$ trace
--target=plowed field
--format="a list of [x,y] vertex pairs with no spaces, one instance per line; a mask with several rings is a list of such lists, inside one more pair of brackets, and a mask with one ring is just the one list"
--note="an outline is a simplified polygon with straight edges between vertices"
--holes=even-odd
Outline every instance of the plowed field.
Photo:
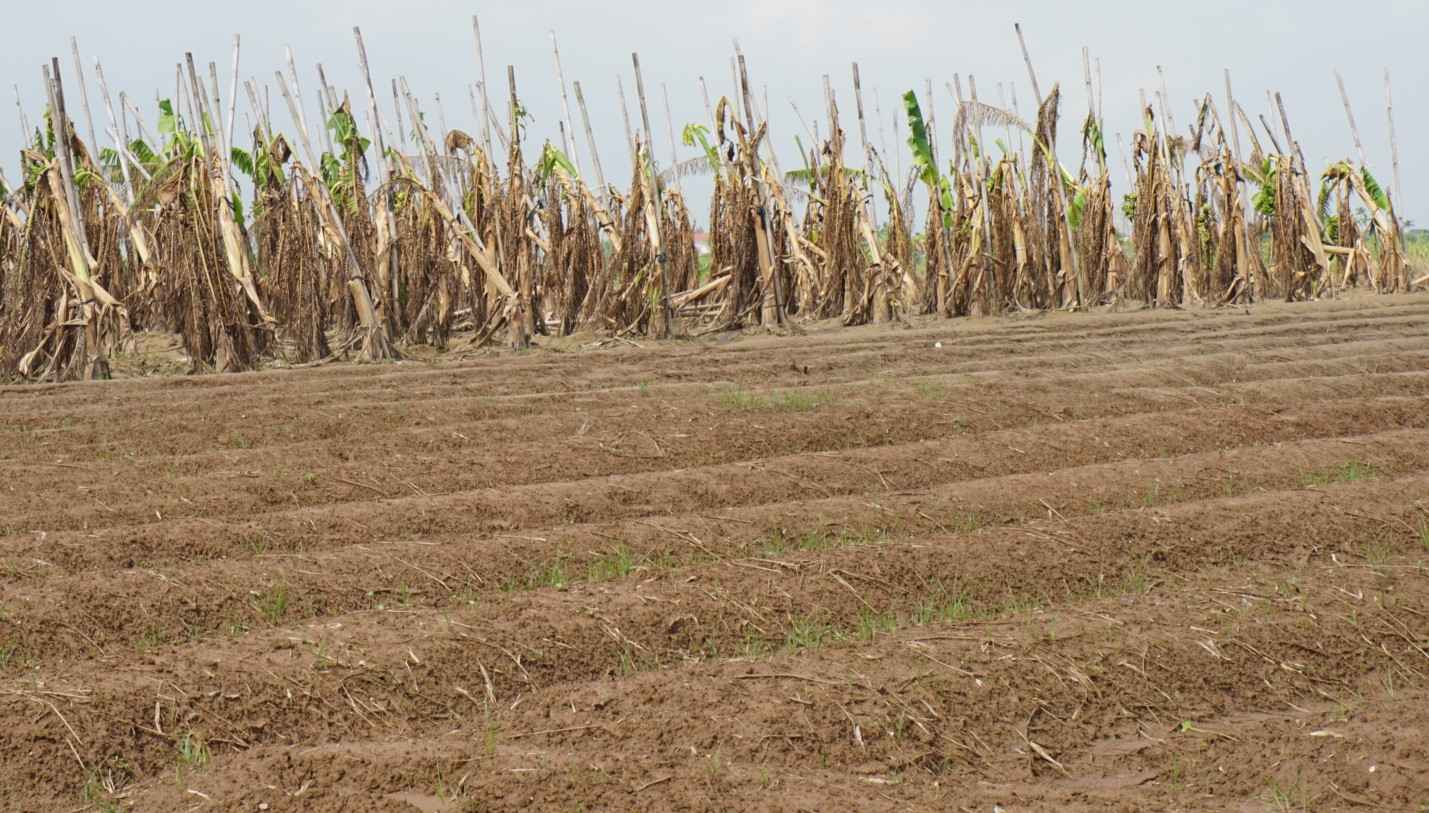
[[1429,810],[1429,295],[1234,310],[1080,315],[927,323],[905,329],[810,330],[806,335],[611,345],[427,362],[0,389],[0,810],[430,811],[571,810]]

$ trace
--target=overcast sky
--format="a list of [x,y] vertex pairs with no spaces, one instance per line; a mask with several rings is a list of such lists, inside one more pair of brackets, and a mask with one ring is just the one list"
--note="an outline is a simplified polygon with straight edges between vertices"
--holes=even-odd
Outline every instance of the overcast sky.
[[[1404,216],[1429,223],[1429,156],[1420,146],[1429,130],[1429,9],[1423,0],[1364,0],[1354,3],[1299,0],[1071,3],[1054,0],[858,0],[732,0],[726,3],[655,0],[597,3],[548,0],[464,4],[439,0],[252,0],[230,5],[154,0],[127,3],[71,1],[9,4],[1,57],[9,114],[0,115],[0,164],[14,181],[20,140],[11,83],[33,123],[41,112],[40,66],[52,56],[61,57],[72,111],[79,111],[68,38],[77,35],[88,72],[99,58],[112,88],[141,101],[152,131],[155,94],[173,95],[173,66],[192,50],[201,68],[215,60],[227,86],[233,34],[243,35],[241,75],[271,82],[288,46],[295,48],[304,93],[315,106],[316,63],[365,110],[351,28],[362,26],[379,90],[404,75],[434,118],[434,94],[440,94],[449,126],[476,131],[466,86],[478,77],[470,16],[480,14],[492,86],[505,89],[505,66],[514,64],[523,103],[533,115],[530,150],[556,136],[561,106],[548,32],[558,35],[567,80],[582,80],[608,177],[623,187],[629,178],[615,77],[633,91],[630,54],[640,52],[660,160],[670,157],[660,85],[668,83],[675,127],[705,118],[697,77],[706,76],[714,96],[730,93],[729,64],[733,37],[744,46],[756,88],[768,87],[773,136],[787,164],[796,163],[792,138],[803,131],[789,100],[811,119],[822,106],[821,76],[829,73],[838,91],[850,140],[856,139],[849,63],[859,61],[870,117],[878,95],[883,116],[869,134],[875,145],[892,141],[898,94],[934,79],[937,109],[952,109],[944,84],[956,73],[976,76],[982,99],[997,102],[999,82],[1012,85],[1025,115],[1033,96],[1012,26],[1021,21],[1044,92],[1057,80],[1063,85],[1062,153],[1075,155],[1078,125],[1087,105],[1080,66],[1083,45],[1104,63],[1107,144],[1117,165],[1116,132],[1128,136],[1137,126],[1138,89],[1158,87],[1156,65],[1164,65],[1176,121],[1184,128],[1193,118],[1195,99],[1210,90],[1223,102],[1223,69],[1231,68],[1238,98],[1251,115],[1268,112],[1266,91],[1282,91],[1293,130],[1314,170],[1356,152],[1332,76],[1337,67],[1344,73],[1370,162],[1386,187],[1392,182],[1384,83],[1385,69],[1392,72],[1403,185],[1398,204]],[[274,89],[274,123],[289,130],[288,116]],[[91,84],[96,126],[104,130],[104,111]],[[247,129],[246,98],[239,107],[239,130]]]

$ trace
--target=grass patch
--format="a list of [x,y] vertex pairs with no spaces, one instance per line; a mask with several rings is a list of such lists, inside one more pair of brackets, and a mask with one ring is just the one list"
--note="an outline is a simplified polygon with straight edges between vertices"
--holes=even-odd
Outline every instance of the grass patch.
[[124,809],[116,799],[119,793],[118,782],[111,771],[108,776],[101,775],[98,769],[91,768],[81,792],[83,799],[89,807],[102,813],[120,813]]
[[975,614],[970,601],[963,592],[951,593],[941,588],[936,592],[920,600],[911,617],[912,622],[919,627],[937,623],[956,623],[972,619]]
[[861,611],[857,623],[855,636],[857,640],[867,642],[875,640],[879,634],[891,633],[898,628],[898,619],[896,614],[892,612],[876,613],[865,608]]
[[719,395],[719,404],[726,409],[736,411],[810,412],[833,401],[833,397],[829,393],[798,390],[757,393],[746,390],[738,389],[724,392]]
[[254,606],[264,620],[273,625],[279,624],[286,614],[289,601],[288,591],[285,585],[275,585],[263,593],[258,595]]
[[182,766],[192,770],[199,770],[206,766],[210,759],[210,751],[205,741],[200,737],[192,733],[185,733],[176,746],[179,753],[179,761]]
[[224,438],[223,442],[228,448],[238,450],[246,450],[252,448],[252,441],[243,435],[235,432],[230,432]]
[[921,398],[928,400],[944,400],[947,392],[947,387],[941,383],[929,381],[919,381],[914,386],[914,392]]
[[1377,470],[1365,463],[1358,461],[1350,461],[1338,466],[1327,469],[1308,472],[1301,479],[1301,487],[1323,487],[1336,484],[1359,482],[1375,479],[1379,476]]
[[597,559],[588,565],[586,577],[587,581],[594,583],[614,581],[625,578],[637,570],[640,564],[635,554],[628,547],[620,546],[612,552]]
[[515,577],[502,584],[503,591],[534,590],[544,588],[564,589],[571,583],[563,561],[555,561],[536,568],[523,577]]
[[845,633],[835,625],[805,617],[797,617],[790,620],[789,628],[786,633],[784,646],[787,651],[796,651],[824,646],[845,639]]
[[1184,489],[1180,487],[1164,488],[1161,482],[1158,480],[1153,482],[1150,488],[1140,496],[1142,506],[1148,508],[1160,505],[1181,502],[1185,497]]
[[1387,564],[1392,558],[1395,551],[1393,546],[1385,542],[1373,542],[1365,545],[1362,550],[1363,557],[1369,565],[1377,567]]
[[886,535],[883,531],[863,532],[844,530],[836,533],[817,531],[796,535],[787,535],[781,531],[767,538],[757,548],[759,555],[773,558],[796,552],[820,552],[849,547],[880,544],[886,541]]
[[1429,519],[1421,519],[1418,529],[1418,537],[1420,545],[1426,552],[1429,552]]

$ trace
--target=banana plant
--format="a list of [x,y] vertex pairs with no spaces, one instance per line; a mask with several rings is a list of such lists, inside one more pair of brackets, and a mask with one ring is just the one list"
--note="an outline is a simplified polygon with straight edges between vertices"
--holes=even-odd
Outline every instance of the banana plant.
[[324,153],[320,158],[319,175],[337,205],[341,208],[353,208],[363,187],[363,180],[366,174],[366,153],[372,142],[360,134],[348,104],[345,100],[328,120],[327,126],[341,154]]
[[545,144],[537,162],[535,169],[537,179],[543,183],[559,172],[573,180],[580,178],[572,161],[563,152],[548,141]]
[[915,91],[909,90],[904,94],[903,98],[910,131],[907,142],[912,152],[914,164],[918,176],[931,192],[937,195],[941,204],[945,226],[952,226],[952,213],[955,208],[950,183],[939,171],[934,158],[933,151],[926,124]]

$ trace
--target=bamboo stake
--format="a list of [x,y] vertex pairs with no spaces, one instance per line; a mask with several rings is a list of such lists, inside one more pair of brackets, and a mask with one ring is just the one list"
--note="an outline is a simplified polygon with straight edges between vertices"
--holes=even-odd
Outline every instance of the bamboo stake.
[[741,84],[737,66],[736,58],[732,56],[730,59],[730,70],[732,82],[734,104],[736,117],[741,118],[746,118],[745,109],[745,96],[741,91]]
[[706,118],[713,127],[714,121],[714,111],[712,107],[707,85],[704,76],[699,76],[698,83],[700,87],[703,102],[706,112]]
[[128,156],[128,142],[127,135],[121,138],[122,128],[115,115],[115,111],[101,64],[96,59],[95,66],[96,78],[99,85],[108,120],[111,138],[119,155],[121,173],[124,180],[123,189],[127,203],[132,205],[134,201],[135,184]]
[[1308,168],[1299,144],[1291,132],[1287,114],[1282,95],[1277,91],[1274,95],[1275,102],[1282,124],[1288,147],[1293,147],[1299,160],[1301,171],[1306,172]]
[[18,85],[13,83],[12,87],[14,91],[15,101],[20,129],[24,139],[28,139],[32,132],[29,122],[25,113]]
[[[397,168],[389,156],[384,135],[380,109],[373,81],[368,54],[360,27],[354,26],[353,31],[359,64],[368,94],[369,115],[372,120],[375,141],[381,164],[385,169],[385,192],[380,195],[381,207],[378,219],[379,239],[379,288],[391,303],[399,302],[400,257],[396,247],[396,224],[392,197],[394,193],[391,182],[396,178]],[[384,248],[386,253],[385,262],[381,261]],[[395,316],[395,308],[387,312]],[[400,117],[400,106],[397,111]]]
[[1173,132],[1177,129],[1175,123],[1171,106],[1164,67],[1159,64],[1156,68],[1160,81],[1160,91],[1161,103],[1168,133]]
[[[519,249],[522,238],[518,233],[515,237],[519,245],[514,249],[517,256],[516,265],[518,297],[513,300],[508,333],[510,344],[517,349],[529,348],[532,333],[536,330],[538,314],[534,312],[534,297],[536,285],[531,268],[525,253]],[[521,145],[520,107],[514,66],[507,65],[508,89],[508,120],[510,128],[510,156],[514,158]],[[512,167],[511,187],[513,194],[522,187],[521,167]],[[514,200],[515,205],[521,207],[523,217],[526,212],[526,200]],[[501,233],[498,229],[497,234],[498,252],[503,252]]]
[[227,141],[226,128],[221,116],[222,107],[221,98],[219,94],[219,84],[216,64],[210,61],[209,65],[210,81],[210,91],[212,95],[212,105],[216,140],[218,141],[219,153],[215,158],[219,165],[224,189],[226,193],[232,193],[237,188],[228,169],[231,156]]
[[1368,166],[1367,156],[1361,140],[1351,104],[1341,72],[1336,69],[1334,73],[1338,89],[1345,111],[1354,142],[1362,167]]
[[599,155],[599,150],[595,138],[581,84],[578,80],[573,82],[573,86],[581,115],[588,148],[591,154],[598,184],[600,188],[600,196],[602,200],[608,199],[610,191]]
[[46,87],[50,91],[57,157],[59,161],[65,196],[76,231],[76,238],[89,267],[97,264],[89,245],[83,212],[79,200],[75,178],[75,169],[69,136],[70,122],[67,114],[58,58],[53,58],[49,67],[53,74],[45,73]]
[[406,102],[409,120],[413,122],[418,147],[422,150],[423,155],[428,166],[429,183],[444,199],[450,191],[434,142],[427,129],[417,100],[411,92],[405,77],[400,77],[399,84]]
[[[1071,266],[1070,270],[1075,281],[1076,297],[1075,307],[1087,307],[1090,303],[1090,293],[1087,280],[1082,268],[1077,247],[1076,235],[1070,220],[1070,208],[1067,203],[1065,186],[1060,176],[1060,167],[1050,145],[1040,145],[1048,152],[1047,158],[1053,175],[1052,184],[1055,189],[1069,248],[1068,257]],[[1019,22],[1015,28],[1024,59],[1034,91],[1037,95],[1037,105],[1039,113],[1044,100],[1041,95],[1035,71],[1022,32]]]
[[1093,83],[1091,68],[1089,47],[1085,46],[1082,49],[1082,63],[1085,87],[1087,96],[1089,116],[1095,118],[1096,114],[1096,98]]
[[[241,46],[241,36],[235,33],[233,41],[233,51],[232,74],[229,97],[229,106],[227,116],[226,143],[230,149],[233,145],[239,82],[239,69]],[[224,158],[227,160],[227,151]]]
[[[342,250],[347,270],[347,285],[363,331],[367,334],[366,350],[368,357],[374,360],[399,357],[396,350],[391,347],[385,324],[379,317],[368,287],[367,279],[336,207],[325,185],[313,182],[311,172],[295,172],[301,178],[327,227]],[[317,167],[318,163],[304,119],[299,99],[289,86],[281,71],[274,71],[277,82],[298,130],[299,139],[309,166]]]
[[1391,150],[1393,173],[1393,186],[1390,198],[1397,208],[1401,206],[1401,198],[1404,192],[1400,173],[1400,157],[1395,128],[1393,96],[1390,71],[1386,67],[1385,74],[1386,113],[1388,125],[1388,134]]
[[96,306],[97,287],[93,282],[96,262],[89,248],[74,178],[73,157],[70,150],[70,125],[66,114],[59,60],[52,57],[51,65],[41,68],[51,108],[56,135],[55,149],[60,170],[58,179],[53,173],[45,173],[58,204],[57,208],[82,316],[85,340],[84,376],[87,380],[109,378],[108,364],[101,346]]
[[[863,182],[866,205],[869,192],[869,185],[873,176],[874,168],[874,161],[872,147],[868,139],[863,97],[859,67],[857,62],[852,62],[852,77],[861,145],[863,150],[865,163],[865,172]],[[865,205],[865,210],[872,227],[875,232],[879,229],[876,208]]]
[[1104,121],[1104,80],[1101,60],[1099,56],[1096,60],[1097,92],[1097,117],[1099,121]]
[[327,152],[336,154],[329,125],[338,106],[331,99],[332,93],[327,84],[324,70],[321,64],[317,64],[317,73],[319,78],[318,103],[323,134]]
[[671,167],[677,192],[683,197],[683,187],[680,169],[680,163],[667,84],[662,81],[662,91],[667,121],[668,132],[672,154],[672,162]]
[[1020,22],[1014,24],[1014,26],[1019,44],[1033,89],[1037,107],[1040,108],[1044,98],[1041,93],[1039,85],[1022,30]]
[[335,111],[339,105],[335,90],[328,81],[324,66],[320,61],[315,65],[319,81],[320,98],[324,101],[327,109]]
[[190,121],[195,122],[201,143],[206,153],[211,155],[214,148],[212,141],[213,135],[211,127],[212,119],[207,110],[206,95],[203,91],[194,62],[192,52],[185,53],[185,65],[189,82],[185,89],[187,93],[192,117]]
[[622,78],[617,74],[617,82],[622,116],[625,128],[627,149],[630,155],[632,169],[639,164],[634,133],[632,129]]
[[[757,238],[763,239],[762,262],[766,268],[761,316],[765,327],[773,327],[782,321],[784,304],[779,273],[775,267],[772,254],[773,240],[773,227],[770,221],[773,211],[770,205],[770,194],[762,172],[759,171],[757,153],[748,158],[761,209],[757,214],[760,220]],[[753,138],[756,133],[754,106],[750,90],[747,63],[739,43],[734,41],[735,58],[738,66],[737,87],[741,98],[748,131]]]
[[71,44],[77,82],[79,86],[83,112],[85,116],[87,131],[88,143],[97,150],[99,142],[96,137],[92,114],[87,89],[87,83],[80,54],[77,37],[71,36]]
[[119,95],[122,115],[124,110],[128,110],[134,116],[136,125],[141,138],[156,148],[161,148],[162,144],[155,140],[148,130],[144,122],[142,113],[134,103],[127,97],[127,93],[121,91]]
[[669,337],[673,330],[673,316],[670,299],[671,294],[665,252],[661,235],[660,221],[663,214],[663,201],[658,182],[657,167],[653,149],[653,134],[650,122],[645,91],[638,53],[631,53],[636,81],[636,90],[640,108],[646,148],[650,163],[650,180],[653,198],[654,215],[651,219],[651,225],[656,244],[656,258],[660,281],[661,324],[656,327],[655,332],[660,337]]
[[492,115],[487,89],[487,74],[479,20],[479,16],[474,14],[472,18],[477,59],[481,77],[480,90],[482,109],[483,140],[489,160],[494,156],[492,140]]
[[557,78],[561,91],[561,101],[563,117],[559,127],[563,145],[580,175],[585,175],[575,135],[571,117],[566,84],[564,77],[561,58],[555,31],[551,30],[550,35],[555,61]]

